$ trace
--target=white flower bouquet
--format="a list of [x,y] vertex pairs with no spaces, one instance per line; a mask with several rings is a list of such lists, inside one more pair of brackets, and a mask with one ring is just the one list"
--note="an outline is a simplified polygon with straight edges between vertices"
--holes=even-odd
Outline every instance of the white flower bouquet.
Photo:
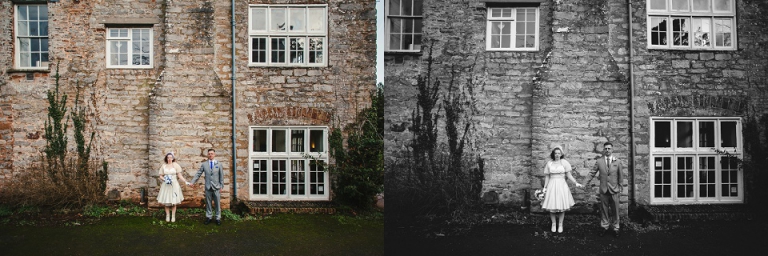
[[171,175],[165,175],[164,178],[164,183],[167,184],[172,184],[172,182]]
[[546,192],[546,188],[541,188],[543,189],[536,189],[534,192],[534,198],[538,201],[543,201],[545,197]]

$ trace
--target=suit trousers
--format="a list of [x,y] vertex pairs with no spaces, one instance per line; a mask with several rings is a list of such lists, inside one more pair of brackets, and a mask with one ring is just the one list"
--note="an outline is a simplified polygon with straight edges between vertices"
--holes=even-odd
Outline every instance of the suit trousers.
[[608,229],[613,226],[613,230],[618,231],[619,229],[619,199],[620,193],[611,194],[608,192],[600,194],[600,198],[601,202],[600,207],[601,218],[600,222],[602,229]]
[[[216,210],[216,220],[221,220],[220,194],[220,190],[207,189],[205,190],[206,212],[206,217],[210,219],[214,216],[213,215],[212,205],[215,204]],[[211,202],[214,201],[216,202]]]

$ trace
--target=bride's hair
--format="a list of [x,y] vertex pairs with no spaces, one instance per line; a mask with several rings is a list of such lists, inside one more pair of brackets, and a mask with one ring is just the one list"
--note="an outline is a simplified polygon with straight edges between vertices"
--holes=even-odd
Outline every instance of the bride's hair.
[[559,159],[555,159],[555,150],[560,150],[561,152],[560,160],[561,158],[562,160],[565,156],[565,154],[564,154],[562,149],[560,147],[556,147],[551,151],[550,156],[550,158],[553,160],[557,160]]

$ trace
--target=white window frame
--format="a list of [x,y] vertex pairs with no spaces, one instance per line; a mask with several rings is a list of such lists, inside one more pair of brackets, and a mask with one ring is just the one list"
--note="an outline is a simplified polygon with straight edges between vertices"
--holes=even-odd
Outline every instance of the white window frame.
[[[488,7],[486,17],[486,51],[539,51],[539,16],[540,14],[539,7]],[[509,47],[502,47],[501,43],[499,43],[499,47],[494,47],[493,32],[493,23],[510,22]],[[527,30],[527,26],[524,26],[526,29],[521,35],[517,29],[517,23],[522,22],[530,22],[529,20],[521,21],[517,20],[518,11],[526,11],[525,17],[528,11],[535,11],[533,33],[529,33]],[[533,35],[534,45],[533,47],[516,47],[516,37],[521,36],[525,37]],[[505,18],[503,14],[509,12],[511,15]],[[494,16],[497,12],[501,16]],[[501,36],[498,37],[501,41]]]
[[[326,67],[328,64],[328,6],[324,4],[315,4],[293,5],[287,4],[273,5],[253,4],[249,5],[248,18],[248,29],[249,33],[248,42],[248,66],[261,67],[267,66],[274,67]],[[293,22],[291,15],[296,11],[303,10],[303,25],[300,20],[296,23],[304,28],[293,31],[291,29],[277,30],[271,30],[273,19],[272,17],[273,9],[285,9],[284,18],[285,24]],[[281,51],[285,59],[281,62],[274,61],[271,57],[273,49],[272,40],[284,40],[284,50]],[[266,44],[264,50],[265,58],[264,63],[254,59],[254,39],[264,39]],[[318,21],[310,21],[310,10],[322,10],[322,20]],[[291,40],[303,44],[303,49],[291,51]],[[264,19],[260,24],[255,18],[254,13],[258,11],[264,11]],[[321,49],[310,49],[315,45],[311,42],[321,40]],[[297,53],[295,60],[301,59],[300,63],[291,60],[291,54],[301,52],[300,57]],[[310,55],[315,55],[315,60],[320,62],[311,63]],[[316,30],[310,31],[310,26],[316,27]],[[322,55],[317,59],[318,53]]]
[[[106,31],[106,67],[112,69],[149,69],[153,68],[154,50],[154,44],[153,27],[108,27]],[[149,53],[134,53],[133,43],[134,44],[133,34],[135,30],[140,33],[146,31],[148,32],[148,42]],[[112,61],[116,54],[121,54],[119,53],[113,53],[111,46],[113,42],[123,43],[127,43],[125,55],[127,55],[127,64],[123,65],[116,64],[112,64]],[[140,64],[134,64],[132,60],[133,56],[137,54],[148,54],[149,58],[149,63],[144,65]],[[111,32],[118,32],[117,36]],[[126,32],[123,36],[122,31]]]
[[[297,200],[318,201],[330,201],[331,188],[329,172],[324,168],[321,174],[316,170],[311,170],[311,161],[323,161],[327,166],[329,155],[328,135],[329,127],[319,126],[250,126],[249,133],[248,189],[250,200],[293,201]],[[304,173],[303,183],[304,187],[304,195],[295,195],[291,193],[292,184],[291,175],[291,163],[295,160],[303,161]],[[286,173],[285,182],[278,183],[273,180],[273,174],[270,170],[274,169],[273,160],[286,162]],[[286,135],[284,143],[285,152],[273,152],[273,131],[285,130]],[[266,130],[266,152],[258,152],[254,150],[254,135],[256,130]],[[303,148],[302,152],[291,152],[291,132],[294,130],[304,131],[302,144]],[[312,145],[309,132],[321,130],[323,147],[320,152],[309,152]],[[285,194],[273,194],[273,185],[279,185],[285,184]],[[266,185],[266,194],[254,194],[254,185]],[[254,175],[266,172],[266,181],[256,182]],[[322,176],[322,182],[312,182],[312,175],[318,174]],[[317,185],[316,191],[324,193],[311,194],[313,184]],[[266,160],[267,167],[260,166],[263,160]],[[254,166],[258,160],[259,166]],[[258,172],[254,169],[263,169]]]
[[[16,4],[14,7],[14,20],[13,24],[14,28],[14,40],[15,44],[14,63],[14,68],[20,69],[41,70],[47,70],[50,59],[50,51],[49,47],[50,33],[50,24],[48,8],[46,4]],[[30,16],[28,15],[26,20],[21,20],[20,8],[25,6],[27,11],[29,7],[36,7],[39,12],[40,7],[45,7],[47,13],[44,21],[38,16],[38,20],[30,20]],[[24,33],[19,33],[24,29],[20,25],[21,22],[27,22],[27,24],[34,22],[38,25],[38,35],[35,36],[29,35],[29,30],[30,26],[28,25]],[[38,51],[32,51],[31,41],[34,39],[39,39]],[[29,40],[30,44],[27,51],[22,52],[22,41],[25,39]],[[40,54],[40,58],[39,63],[32,63],[32,54]],[[40,30],[41,24],[45,24],[47,34],[43,35],[40,35]],[[27,54],[30,56],[28,58],[29,64],[22,63],[22,56]],[[42,61],[47,57],[47,61]]]
[[[728,158],[724,155],[718,154],[715,150],[726,151],[733,156],[742,159],[743,155],[742,121],[740,117],[650,117],[650,134],[649,145],[650,149],[649,160],[649,183],[651,204],[705,204],[728,203],[743,203],[744,193],[744,187],[743,172],[735,166],[727,170],[723,170],[721,161]],[[693,185],[693,194],[688,197],[678,197],[678,175],[677,171],[678,161],[682,157],[692,157],[693,183],[684,183]],[[706,169],[715,171],[714,183],[715,197],[704,197],[700,196],[701,169],[702,163],[700,163],[702,157],[714,157],[714,168]],[[706,147],[699,145],[699,136],[700,122],[714,122],[714,147]],[[678,125],[683,122],[692,122],[692,147],[679,147],[677,137]],[[736,147],[723,147],[721,139],[722,127],[723,122],[735,122]],[[670,122],[669,135],[670,140],[669,147],[657,147],[656,142],[656,122]],[[724,171],[736,172],[736,181],[737,187],[736,191],[728,191],[734,193],[738,196],[724,196],[723,189],[723,176]],[[663,162],[656,159],[668,158],[670,162],[669,184],[665,183],[664,176],[659,177],[663,183],[656,184],[656,172],[657,168],[663,169]],[[656,186],[671,185],[669,197],[656,196]],[[726,184],[733,184],[732,180]]]
[[[385,47],[385,51],[390,52],[417,53],[421,51],[421,46],[423,42],[423,0],[418,1],[416,0],[386,0],[385,3]],[[413,30],[410,32],[403,31],[405,26],[402,26],[398,34],[402,36],[410,36],[412,44],[407,47],[409,49],[399,49],[391,47],[392,34],[394,29],[391,25],[391,19],[401,19],[413,22]],[[390,13],[391,1],[397,1],[401,3],[401,7],[400,11],[401,13],[395,14]],[[402,10],[403,2],[411,3],[411,14],[402,15]],[[414,14],[415,5],[421,4],[421,14]],[[418,39],[419,43],[417,44],[413,43]]]
[[[737,39],[736,0],[706,0],[709,7],[707,11],[693,9],[693,2],[701,0],[646,0],[647,20],[647,49],[688,50],[700,51],[703,50],[737,50]],[[682,39],[680,45],[675,45],[673,20],[684,20],[687,25],[687,45],[682,45]],[[695,24],[694,20],[701,20],[710,23],[701,27],[704,31],[698,33],[708,33],[706,38],[710,41],[708,46],[699,46],[695,45],[696,31],[692,28]],[[731,31],[730,32],[730,46],[718,46],[718,31],[724,26],[718,26],[716,23],[724,21],[730,22]],[[659,33],[666,35],[666,44],[654,44],[652,33]],[[652,20],[666,19],[664,32],[656,32],[652,31],[657,23]],[[728,6],[729,10],[715,10],[715,3],[725,3],[722,1],[729,1],[726,6]],[[678,3],[687,3],[686,9],[674,9],[673,2]],[[723,45],[726,39],[723,38]]]

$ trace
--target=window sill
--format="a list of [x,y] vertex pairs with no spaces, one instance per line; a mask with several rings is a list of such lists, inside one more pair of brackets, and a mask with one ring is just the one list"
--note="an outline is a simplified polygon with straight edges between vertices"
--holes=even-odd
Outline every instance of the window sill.
[[710,48],[671,48],[651,47],[647,47],[646,50],[670,51],[691,52],[734,52],[739,50],[735,48],[731,49],[721,48],[716,49]]
[[420,51],[385,51],[384,54],[386,55],[399,56],[409,55],[416,56],[420,56],[424,54]]
[[51,72],[50,69],[46,68],[42,69],[24,68],[11,68],[7,70],[7,73],[49,73]]

